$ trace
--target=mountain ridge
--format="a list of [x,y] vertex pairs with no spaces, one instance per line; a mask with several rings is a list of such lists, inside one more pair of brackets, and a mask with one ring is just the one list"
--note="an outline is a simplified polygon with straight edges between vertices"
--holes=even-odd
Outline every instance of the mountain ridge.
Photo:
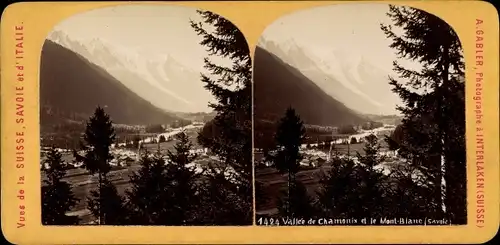
[[42,49],[40,73],[40,102],[41,124],[61,123],[73,119],[79,121],[92,115],[97,104],[105,109],[115,123],[132,124],[142,124],[167,123],[180,118],[159,108],[127,88],[123,84],[100,67],[90,62],[82,56],[50,40],[46,40]]
[[78,39],[73,39],[64,32],[60,30],[56,30],[47,35],[49,39],[81,55],[91,62],[101,67],[135,93],[148,100],[156,106],[168,111],[203,112],[209,112],[208,103],[212,98],[211,94],[203,88],[200,78],[201,71],[195,70],[184,64],[167,54],[160,54],[149,52],[140,47],[131,49],[127,47],[123,47],[117,44],[113,44],[100,38],[95,38],[82,40]]
[[258,46],[255,51],[254,74],[254,118],[257,120],[269,120],[273,121],[282,117],[287,107],[293,106],[306,124],[323,125],[334,126],[332,125],[355,124],[367,121],[362,116],[347,107],[343,104],[327,94],[313,82],[296,69],[285,62],[275,55]]
[[391,114],[398,113],[395,109],[397,103],[400,103],[398,96],[392,93],[388,78],[389,73],[373,64],[362,55],[338,49],[328,50],[321,50],[307,49],[301,45],[291,40],[287,40],[279,42],[263,38],[259,41],[259,45],[274,54],[285,62],[296,68],[325,91],[325,92],[351,109],[363,114]]

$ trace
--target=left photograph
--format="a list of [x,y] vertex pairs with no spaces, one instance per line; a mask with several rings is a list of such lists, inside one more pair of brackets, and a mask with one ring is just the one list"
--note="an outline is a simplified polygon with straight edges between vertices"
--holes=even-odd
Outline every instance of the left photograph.
[[159,5],[126,5],[93,10],[69,17],[56,25],[48,35],[41,51],[40,70],[40,132],[41,212],[43,225],[126,225],[197,226],[252,225],[253,218],[251,84],[252,69],[249,48],[244,36],[234,24],[215,13],[186,7]]

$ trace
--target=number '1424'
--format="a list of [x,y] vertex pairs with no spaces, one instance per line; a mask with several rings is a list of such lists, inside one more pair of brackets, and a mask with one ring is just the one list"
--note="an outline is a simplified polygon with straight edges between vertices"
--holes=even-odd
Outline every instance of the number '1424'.
[[271,218],[262,218],[262,217],[258,219],[257,222],[258,225],[271,226],[279,226],[279,219]]

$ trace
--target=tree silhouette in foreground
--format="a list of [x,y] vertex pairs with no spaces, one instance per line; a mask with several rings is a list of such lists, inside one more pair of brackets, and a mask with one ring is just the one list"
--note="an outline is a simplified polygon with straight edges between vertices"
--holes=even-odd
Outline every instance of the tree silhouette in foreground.
[[189,164],[193,162],[196,156],[190,153],[192,145],[186,133],[182,132],[175,136],[178,141],[174,147],[176,152],[168,151],[167,156],[168,165],[163,156],[158,152],[150,157],[148,152],[144,152],[141,158],[141,169],[130,176],[130,182],[133,186],[127,191],[128,201],[128,206],[132,213],[132,224],[137,225],[183,225],[196,224],[198,217],[197,209],[199,204],[198,199],[198,189],[196,185],[196,181],[199,177],[194,170]]
[[43,162],[43,171],[47,177],[43,182],[44,184],[41,191],[42,199],[42,223],[45,225],[75,225],[79,223],[79,218],[74,216],[67,216],[66,213],[70,211],[77,203],[78,199],[74,197],[70,184],[62,180],[66,173],[66,167],[62,160],[61,155],[55,148],[51,148],[47,154],[47,158]]
[[288,187],[283,191],[281,192],[281,196],[278,200],[278,209],[280,217],[301,218],[305,219],[314,217],[316,215],[316,211],[314,205],[314,201],[309,195],[306,187],[301,181],[294,179],[291,180],[293,181],[288,183]]
[[364,155],[358,152],[356,157],[360,160],[358,165],[352,158],[341,158],[337,156],[333,158],[331,171],[321,179],[321,186],[317,194],[318,198],[318,209],[322,210],[322,215],[326,217],[349,218],[381,217],[387,213],[384,204],[386,196],[384,191],[386,187],[386,177],[378,170],[374,167],[381,163],[383,159],[379,154],[380,147],[377,142],[377,137],[373,135],[368,135],[366,139],[364,150]]
[[293,176],[299,169],[299,163],[302,158],[302,156],[299,151],[302,143],[305,138],[305,129],[302,121],[293,108],[288,108],[285,113],[284,117],[280,119],[275,136],[276,150],[275,148],[276,154],[269,156],[270,160],[273,161],[274,165],[280,172],[289,173],[289,182],[295,176]]
[[126,192],[128,200],[127,206],[131,212],[131,223],[134,225],[159,225],[166,224],[168,211],[167,206],[169,205],[168,201],[168,195],[167,191],[168,187],[168,181],[165,175],[166,166],[165,161],[162,156],[157,153],[153,156],[149,156],[149,152],[143,152],[140,160],[141,168],[130,176],[130,181],[131,186]]
[[280,207],[280,212],[285,215],[298,214],[301,212],[299,203],[294,202],[300,199],[308,199],[306,190],[301,183],[295,179],[295,175],[299,170],[300,165],[299,164],[302,159],[302,155],[300,153],[300,147],[305,138],[305,129],[302,121],[293,108],[289,107],[286,111],[284,116],[279,121],[275,136],[275,143],[276,147],[273,153],[269,153],[267,157],[269,161],[271,161],[280,173],[288,173],[288,190],[281,194],[285,195],[280,200],[281,209]]
[[[221,160],[218,169],[222,168],[227,172],[227,176],[212,169],[213,175],[210,179],[210,189],[214,194],[210,204],[205,204],[214,206],[205,211],[205,215],[214,219],[218,225],[247,225],[252,223],[253,192],[252,177],[252,134],[251,105],[252,101],[251,92],[251,61],[249,49],[244,35],[229,21],[220,16],[208,11],[197,11],[202,18],[202,22],[191,21],[191,25],[196,33],[202,37],[201,45],[205,46],[210,56],[225,59],[232,64],[227,66],[214,63],[209,57],[205,58],[205,68],[209,74],[202,74],[201,78],[205,88],[215,97],[217,103],[209,103],[217,114],[212,122],[211,134],[200,134],[198,140],[201,145],[207,148]],[[210,198],[205,197],[203,202],[210,202]],[[210,28],[204,28],[206,24]]]
[[[428,200],[429,205],[437,208],[433,215],[441,216],[443,212],[454,224],[463,224],[467,223],[466,206],[466,173],[465,128],[464,65],[461,45],[457,35],[445,21],[431,14],[414,8],[391,6],[387,15],[392,19],[393,25],[381,25],[382,30],[388,38],[392,40],[390,47],[397,51],[398,59],[405,59],[418,62],[422,68],[416,70],[405,67],[397,61],[394,62],[394,71],[398,74],[400,81],[395,78],[389,77],[394,92],[400,96],[405,104],[397,109],[403,114],[402,127],[404,134],[399,145],[399,154],[405,158],[427,178],[433,193]],[[445,191],[442,191],[443,176],[446,184]],[[443,202],[447,211],[440,209]]]
[[360,163],[364,164],[367,168],[372,169],[377,165],[383,162],[383,161],[387,158],[382,155],[378,154],[380,153],[381,146],[378,142],[378,138],[373,134],[371,134],[365,137],[365,144],[363,149],[364,153],[364,155],[357,151],[356,155]]
[[[357,162],[353,159],[334,156],[331,170],[320,180],[321,186],[317,193],[316,209],[322,217],[351,218],[361,219],[366,217],[377,218],[389,217],[404,218],[422,218],[432,214],[437,207],[432,203],[428,203],[428,199],[432,194],[432,189],[421,176],[421,172],[410,165],[398,163],[393,164],[379,152],[380,148],[377,137],[373,134],[365,137],[364,155],[357,151]],[[389,173],[383,173],[383,169],[389,167]]]
[[169,182],[168,188],[169,200],[167,200],[170,209],[169,211],[167,224],[172,225],[183,225],[196,224],[199,220],[199,216],[204,214],[198,214],[199,200],[199,193],[196,181],[201,177],[196,172],[196,166],[189,166],[198,156],[189,152],[193,149],[193,144],[189,141],[189,137],[184,131],[175,136],[178,141],[174,147],[175,153],[169,150],[167,153],[167,158],[169,162],[166,169],[166,178]]
[[100,225],[124,225],[128,224],[129,212],[126,208],[125,203],[125,199],[120,196],[116,188],[111,181],[106,178],[103,178],[99,190],[92,190],[89,197],[87,201],[87,206],[89,210],[90,210],[94,217],[100,217],[99,222]]
[[332,167],[328,174],[321,179],[321,186],[317,194],[318,203],[317,204],[324,217],[349,218],[354,218],[358,216],[363,212],[364,208],[359,195],[360,178],[358,172],[362,170],[356,165],[352,159],[348,159],[334,158],[332,162]]
[[92,191],[88,201],[88,207],[101,225],[107,225],[116,224],[122,217],[117,217],[125,215],[120,213],[123,209],[119,208],[123,204],[118,204],[123,202],[112,183],[107,179],[107,175],[111,169],[109,161],[113,159],[110,151],[110,147],[116,137],[110,116],[105,113],[104,109],[98,106],[93,114],[88,121],[83,138],[85,142],[81,145],[84,151],[84,156],[79,155],[75,150],[74,154],[76,161],[83,162],[83,167],[87,169],[91,175],[98,173],[98,189]]

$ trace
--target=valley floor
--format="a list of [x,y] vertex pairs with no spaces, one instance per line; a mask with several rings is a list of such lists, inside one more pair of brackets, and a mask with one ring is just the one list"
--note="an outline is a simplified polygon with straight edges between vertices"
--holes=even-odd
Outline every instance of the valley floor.
[[[72,190],[75,196],[79,200],[77,204],[67,215],[79,216],[81,220],[80,224],[92,224],[93,217],[88,209],[86,209],[87,201],[87,197],[90,196],[90,192],[98,187],[98,176],[89,174],[87,170],[81,168],[79,164],[74,161],[73,153],[68,149],[59,149],[62,156],[62,160],[73,167],[67,171],[66,176],[62,179],[72,185]],[[123,196],[130,185],[129,181],[130,175],[139,170],[141,166],[138,160],[138,149],[127,149],[120,146],[115,148],[113,144],[112,153],[116,160],[111,161],[112,169],[108,174],[108,178],[116,187],[119,194]],[[201,171],[203,166],[209,162],[216,160],[213,156],[208,155],[206,149],[201,148],[197,143],[197,131],[200,126],[189,126],[184,128],[180,128],[163,134],[158,134],[157,139],[162,135],[167,139],[184,130],[188,135],[193,145],[192,153],[197,153],[198,157],[190,166],[195,167],[197,172]],[[151,153],[155,152],[159,149],[163,156],[168,151],[175,151],[174,146],[177,141],[173,139],[166,142],[159,143],[152,143],[152,137],[141,140],[141,148],[146,150]],[[42,171],[41,180],[45,180],[45,175]],[[41,161],[44,161],[43,155]]]
[[[281,174],[273,167],[267,167],[262,165],[256,168],[255,173],[255,181],[261,184],[263,193],[260,193],[267,198],[264,200],[256,200],[256,215],[273,215],[278,213],[277,204],[281,191],[286,190],[288,183],[288,174]],[[320,180],[327,175],[330,170],[335,167],[329,162],[324,162],[313,166],[301,164],[301,170],[296,175],[296,179],[305,185],[310,196],[314,198],[320,187]],[[391,170],[397,168],[404,163],[393,156],[391,152],[385,152],[381,154],[389,155],[389,159],[376,167],[386,174],[390,174]],[[351,156],[350,158],[357,162],[357,157]],[[345,157],[348,155],[340,155],[340,157]]]
[[[362,143],[350,144],[343,144],[344,139],[334,142],[331,153],[329,149],[318,149],[318,144],[305,144],[301,146],[301,152],[303,159],[300,163],[301,169],[296,175],[296,179],[305,185],[310,196],[314,198],[320,187],[320,181],[323,176],[327,175],[330,170],[335,167],[330,162],[330,154],[335,154],[341,158],[349,157],[357,162],[357,153],[364,155],[363,146],[364,148],[363,138],[371,134],[377,135],[381,146],[379,154],[385,155],[388,159],[376,167],[386,174],[390,173],[391,169],[396,168],[404,162],[397,157],[395,152],[389,150],[382,137],[391,133],[393,129],[381,128],[373,130],[364,131],[357,134],[346,136],[347,141],[350,142],[351,138],[356,138],[357,141]],[[255,171],[255,181],[261,184],[263,193],[260,193],[266,200],[256,200],[256,215],[274,215],[278,213],[277,204],[281,191],[286,190],[288,182],[288,175],[280,173],[265,160],[261,151],[257,150],[254,154],[254,158],[256,166]]]

